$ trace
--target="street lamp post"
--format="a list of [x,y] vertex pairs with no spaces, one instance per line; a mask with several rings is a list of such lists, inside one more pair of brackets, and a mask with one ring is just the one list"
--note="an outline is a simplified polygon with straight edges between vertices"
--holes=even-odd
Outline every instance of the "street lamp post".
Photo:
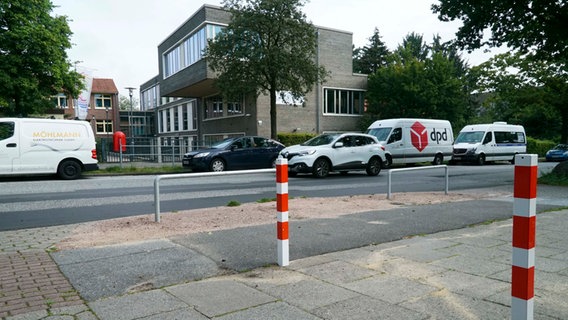
[[[106,115],[106,119],[104,127],[104,129],[106,133],[106,139],[105,143],[102,144],[103,148],[103,161],[106,161],[106,154],[108,153],[107,148],[108,145],[109,147],[109,129],[108,131],[109,125],[108,127],[109,121],[108,113],[109,111],[109,107],[107,104],[105,107]],[[108,149],[110,150],[110,146]]]
[[129,118],[129,133],[131,139],[133,137],[132,122],[131,117],[132,119],[133,105],[133,91],[136,89],[133,87],[128,87],[124,88],[129,90],[130,103]]
[[136,89],[133,87],[127,87],[125,88],[129,90],[130,103],[129,118],[129,132],[131,148],[130,153],[131,151],[130,158],[131,163],[133,160],[134,148],[134,142],[133,135],[134,137],[132,120],[133,106],[133,91]]

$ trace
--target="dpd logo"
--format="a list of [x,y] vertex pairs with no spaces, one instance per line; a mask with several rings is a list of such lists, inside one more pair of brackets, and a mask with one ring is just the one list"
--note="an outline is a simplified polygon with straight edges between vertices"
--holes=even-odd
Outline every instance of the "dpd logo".
[[426,128],[419,122],[415,122],[410,128],[411,140],[412,145],[420,152],[425,149],[428,144],[428,136]]

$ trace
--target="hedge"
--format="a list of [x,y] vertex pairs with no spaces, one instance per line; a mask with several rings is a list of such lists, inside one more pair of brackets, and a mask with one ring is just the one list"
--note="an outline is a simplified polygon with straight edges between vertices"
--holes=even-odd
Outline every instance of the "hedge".
[[538,154],[539,157],[545,157],[547,151],[551,149],[558,144],[554,142],[547,140],[540,140],[528,137],[527,138],[527,153],[530,154]]

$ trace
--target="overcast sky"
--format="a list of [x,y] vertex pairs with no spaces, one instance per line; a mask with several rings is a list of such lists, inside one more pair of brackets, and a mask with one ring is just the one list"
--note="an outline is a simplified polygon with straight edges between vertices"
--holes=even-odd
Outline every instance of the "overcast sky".
[[[74,45],[68,53],[70,61],[77,62],[77,66],[91,71],[95,78],[112,78],[121,94],[127,96],[128,92],[124,87],[136,87],[135,97],[139,96],[138,89],[140,85],[158,74],[158,61],[157,46],[204,4],[221,6],[221,1],[215,0],[53,0],[55,15],[68,15],[73,36],[71,40]],[[338,0],[309,0],[303,8],[308,20],[315,25],[352,32],[354,45],[360,47],[366,46],[376,26],[389,49],[395,49],[406,35],[414,32],[422,35],[429,44],[436,33],[445,41],[452,39],[461,22],[442,22],[431,12],[430,7],[434,0],[356,0],[352,1]],[[488,59],[489,55],[483,54],[480,50],[472,55],[462,55],[472,65],[476,65]]]

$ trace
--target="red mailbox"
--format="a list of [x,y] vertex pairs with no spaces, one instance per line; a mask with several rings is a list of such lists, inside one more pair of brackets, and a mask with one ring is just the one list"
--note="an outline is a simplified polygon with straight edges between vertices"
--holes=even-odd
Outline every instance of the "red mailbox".
[[115,152],[119,152],[120,150],[120,146],[122,146],[122,152],[125,152],[126,150],[126,138],[125,134],[121,131],[115,131],[113,137],[113,151]]

